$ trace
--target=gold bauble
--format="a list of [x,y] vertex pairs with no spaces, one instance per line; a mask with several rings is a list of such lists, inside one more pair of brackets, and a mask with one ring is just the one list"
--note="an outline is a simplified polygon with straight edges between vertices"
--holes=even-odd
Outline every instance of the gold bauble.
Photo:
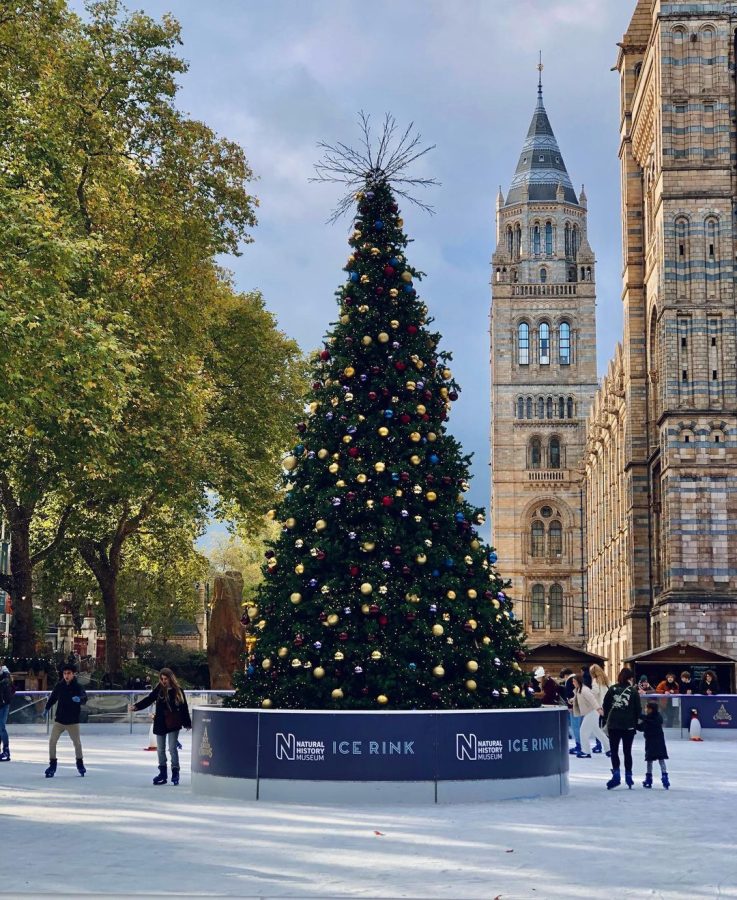
[[[397,320],[390,320],[390,325],[392,329],[398,329],[400,325],[399,321]],[[397,295],[392,295],[395,296]]]
[[408,391],[414,391],[416,388],[416,383],[413,381],[407,381],[405,386]]
[[288,654],[289,651],[287,647],[282,646],[278,649],[277,654],[279,658],[285,658]]
[[315,529],[316,531],[320,531],[324,530],[327,526],[327,522],[322,519],[320,519],[316,521],[315,525]]
[[361,594],[365,595],[369,595],[372,593],[373,589],[372,585],[367,582],[361,583],[360,590]]
[[298,563],[295,567],[296,568],[294,570],[296,574],[303,574],[304,572],[304,566],[302,563]]
[[371,541],[367,541],[362,543],[362,549],[367,552],[372,552],[375,548],[375,543]]
[[267,562],[267,568],[270,569],[276,568],[276,567],[278,563],[276,558],[272,556]]
[[298,658],[293,658],[291,661],[291,665],[294,669],[295,668],[301,667],[302,663],[301,662]]
[[491,641],[490,637],[486,636],[485,635],[482,639],[482,643],[486,646],[490,645]]
[[247,613],[249,617],[249,618],[253,618],[257,616],[258,614],[258,607],[254,606],[251,606],[247,607]]
[[370,280],[368,275],[365,274],[360,276],[360,283],[363,284],[367,284],[371,281]]
[[292,604],[297,605],[302,601],[302,596],[300,592],[295,592],[290,595],[290,600]]
[[291,455],[285,458],[282,462],[282,467],[287,471],[292,471],[297,465],[298,460],[295,456]]
[[494,598],[491,602],[493,607],[496,609],[500,609],[500,604],[498,600]]
[[466,669],[470,672],[476,672],[479,667],[477,661],[473,660],[469,660],[466,664]]
[[381,651],[376,650],[371,653],[371,659],[374,660],[380,660],[382,657]]
[[384,332],[380,332],[377,337],[380,343],[384,343],[388,342],[390,337],[388,333]]
[[334,659],[338,661],[342,661],[344,658],[344,653],[341,651],[337,651],[334,655]]
[[515,694],[520,694],[520,689],[518,685],[514,685],[512,689],[512,692]]
[[445,368],[442,372],[442,377],[447,380],[451,378],[452,377],[452,373],[450,369],[449,368]]
[[367,478],[366,474],[362,473],[358,473],[356,477],[357,482],[362,484],[366,482]]
[[367,313],[369,308],[368,305],[363,304],[358,307],[358,311],[361,313]]
[[427,437],[428,442],[432,442],[436,441],[437,437],[437,435],[433,432],[428,432]]
[[272,662],[270,658],[266,658],[262,660],[262,667],[265,671],[271,668]]
[[418,404],[416,408],[417,413],[420,415],[424,415],[426,412],[426,407],[422,404]]
[[437,498],[437,494],[433,491],[430,491],[426,493],[426,499],[430,502],[434,502]]
[[419,442],[421,439],[421,434],[418,432],[412,432],[409,437],[412,442]]
[[406,283],[410,283],[412,279],[412,275],[410,271],[404,271],[400,276],[402,280]]
[[339,465],[336,463],[331,463],[328,468],[330,473],[335,474],[339,471]]
[[362,337],[362,343],[364,346],[368,346],[372,344],[372,339],[370,336],[366,335]]
[[325,458],[329,455],[329,451],[324,448],[320,448],[322,449],[318,450],[317,455],[319,459],[323,459]]
[[477,597],[477,593],[475,589],[472,588],[467,591],[467,596],[471,599],[476,599]]
[[345,376],[350,378],[351,376],[352,378],[355,373],[355,369],[351,366],[349,366],[344,369],[344,374]]
[[267,519],[272,520],[274,519],[276,515],[276,509],[272,509],[267,512],[266,517]]
[[326,620],[328,625],[332,626],[338,623],[339,619],[338,615],[334,613],[328,615]]
[[350,321],[350,316],[346,314],[342,315],[341,314],[340,320],[341,324],[347,325]]
[[472,540],[470,545],[472,549],[477,550],[479,549],[480,545],[479,541],[475,539],[473,540]]
[[432,674],[436,677],[440,678],[445,675],[445,671],[442,665],[437,665],[432,670]]
[[381,705],[386,705],[388,702],[388,698],[386,695],[380,694],[382,695],[377,696],[376,701]]
[[366,507],[369,509],[373,509],[376,502],[372,499],[370,499],[366,501]]
[[421,458],[417,455],[415,454],[410,457],[410,461],[413,465],[417,465],[421,462]]
[[262,702],[261,704],[262,708],[271,708],[273,704],[272,703],[271,699],[267,698],[265,698]]
[[365,615],[368,615],[370,612],[370,606],[367,604],[362,604],[361,608],[361,612]]
[[396,288],[392,288],[389,292],[390,297],[395,298],[397,297],[399,293],[397,289]]
[[336,481],[336,487],[341,488],[345,487],[346,483],[343,479],[340,479]]
[[313,668],[313,676],[318,680],[323,678],[325,674],[325,669],[320,666]]
[[477,687],[476,681],[472,679],[468,679],[465,683],[465,686],[468,691],[472,692],[476,691]]
[[351,435],[345,434],[342,438],[342,442],[346,444],[347,444],[351,443],[353,439]]
[[335,700],[338,700],[343,698],[343,691],[339,688],[335,688],[331,693],[331,698]]
[[448,397],[448,392],[449,394],[447,387],[441,387],[439,391],[440,396],[444,399]]
[[456,592],[452,590],[449,590],[446,595],[448,599],[452,600],[456,599]]
[[349,392],[344,395],[344,401],[347,402],[352,402],[355,396],[351,393]]
[[389,432],[388,428],[384,426],[382,426],[378,428],[378,434],[383,437],[384,437],[388,436]]
[[442,625],[436,623],[432,627],[432,634],[436,636],[440,636],[444,633],[444,629]]
[[374,465],[375,472],[379,473],[384,472],[386,467],[385,463],[380,461]]
[[477,628],[477,621],[473,619],[469,619],[467,624],[470,626],[471,630],[476,630]]
[[464,556],[464,561],[467,566],[469,566],[473,564],[473,558],[469,555]]
[[415,558],[417,563],[421,565],[426,563],[427,561],[427,556],[424,554],[418,554]]

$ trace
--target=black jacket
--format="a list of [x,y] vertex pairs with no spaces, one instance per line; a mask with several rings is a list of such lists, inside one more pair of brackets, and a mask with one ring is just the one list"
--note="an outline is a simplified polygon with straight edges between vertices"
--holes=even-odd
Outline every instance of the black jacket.
[[[55,716],[55,721],[61,724],[76,724],[80,723],[81,706],[87,703],[87,695],[75,677],[68,685],[63,679],[57,683],[47,701],[45,709],[50,710],[53,705],[57,705]],[[72,698],[76,696],[80,697],[80,702],[75,702]]]
[[645,739],[645,757],[646,761],[652,761],[669,758],[666,747],[663,729],[663,718],[659,712],[655,712],[644,716],[637,725],[637,730],[643,731]]
[[12,694],[10,678],[7,674],[0,676],[0,709],[10,704],[12,698]]
[[[182,704],[177,704],[176,699],[176,690],[172,687],[168,688],[166,697],[162,695],[161,688],[157,685],[148,696],[134,705],[135,710],[142,710],[155,703],[153,730],[155,735],[164,735],[171,732],[178,731],[183,727],[191,729],[192,725],[185,695],[182,691]],[[167,725],[167,712],[170,713],[170,720]],[[174,714],[173,721],[171,714]]]
[[616,730],[635,730],[641,715],[641,704],[640,697],[637,687],[633,685],[624,686],[616,684],[610,687],[604,699],[603,706],[604,717],[608,728]]
[[715,695],[719,694],[719,687],[718,683],[714,678],[709,684],[704,677],[702,678],[698,689],[698,693],[705,695],[707,694],[707,690],[711,692],[711,695]]

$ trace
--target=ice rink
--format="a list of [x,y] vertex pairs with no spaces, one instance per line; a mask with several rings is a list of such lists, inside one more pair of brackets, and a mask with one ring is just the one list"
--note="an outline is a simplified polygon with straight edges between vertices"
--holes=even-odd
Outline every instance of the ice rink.
[[713,740],[699,744],[669,740],[671,790],[641,788],[644,770],[642,737],[635,742],[636,788],[606,791],[607,758],[571,759],[571,794],[563,798],[447,806],[350,808],[240,802],[192,796],[189,775],[189,733],[183,733],[182,784],[153,787],[157,754],[143,751],[146,735],[82,734],[88,775],[82,779],[75,772],[72,747],[64,735],[59,744],[59,769],[54,779],[44,779],[48,745],[44,735],[15,736],[10,725],[12,762],[0,764],[0,894],[16,897],[75,894],[106,896],[231,896],[253,898],[479,898],[485,900],[627,898],[737,898],[737,741]]

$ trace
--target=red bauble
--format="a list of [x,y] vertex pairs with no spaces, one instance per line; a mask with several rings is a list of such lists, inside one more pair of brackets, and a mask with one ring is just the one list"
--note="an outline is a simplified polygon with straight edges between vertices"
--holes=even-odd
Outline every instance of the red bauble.
[[375,391],[369,391],[368,396],[369,400],[374,401],[376,400],[378,395]]
[[409,622],[414,622],[417,617],[416,613],[412,612],[410,612],[405,615],[405,619]]
[[393,498],[390,496],[383,496],[381,502],[384,507],[388,507],[392,505],[393,505]]
[[431,699],[437,703],[440,699],[440,694],[437,692],[432,692],[431,695]]
[[355,500],[356,496],[356,492],[350,491],[346,494],[346,499],[350,501],[351,501]]
[[358,566],[352,565],[349,569],[350,574],[352,577],[356,577],[360,575],[360,569]]
[[409,473],[405,472],[401,472],[400,474],[400,478],[402,482],[407,482],[409,479]]
[[391,265],[387,264],[386,266],[385,264],[383,271],[385,276],[390,277],[394,274],[395,270],[394,269]]
[[372,375],[379,375],[381,370],[379,366],[372,366],[370,370]]
[[422,421],[427,422],[431,419],[430,418],[428,414],[423,414],[421,417]]
[[384,397],[388,397],[390,396],[390,392],[388,388],[385,387],[381,389],[382,396]]
[[515,656],[518,662],[522,662],[526,659],[526,655],[524,651],[520,649],[519,649],[515,651]]
[[348,455],[353,458],[357,457],[359,454],[359,448],[354,445],[355,446],[351,446],[348,450]]
[[402,360],[395,362],[395,366],[396,370],[401,372],[405,370],[406,369],[406,365]]
[[410,567],[405,565],[406,566],[403,566],[401,571],[404,576],[409,576],[411,573]]
[[401,546],[397,545],[396,544],[393,548],[393,552],[397,555],[401,554],[402,550]]
[[379,611],[379,606],[375,603],[370,605],[369,610],[372,615],[376,615]]
[[326,361],[330,359],[330,354],[328,350],[324,348],[324,350],[320,352],[319,356],[322,361]]
[[448,476],[444,476],[443,475],[442,480],[443,485],[449,485],[452,483],[452,479]]
[[324,621],[327,619],[327,615],[323,610],[318,616],[318,620],[320,621]]
[[324,560],[326,556],[325,552],[319,549],[316,553],[316,558],[319,560]]
[[302,635],[298,634],[294,639],[294,642],[293,642],[296,646],[300,646],[304,643],[304,639]]
[[348,639],[348,634],[345,632],[341,632],[338,636],[340,641],[347,641]]
[[406,413],[403,413],[400,417],[400,422],[403,424],[407,424],[411,421],[411,417]]
[[430,484],[434,483],[435,479],[433,475],[429,473],[426,477],[426,483]]
[[361,691],[362,695],[368,695],[369,691],[369,688],[367,687],[363,687]]
[[312,383],[312,388],[315,392],[319,390],[323,387],[322,382],[317,381]]
[[298,432],[303,433],[306,431],[307,427],[306,423],[302,422],[301,422],[297,424],[296,428]]
[[378,295],[382,295],[384,291],[384,288],[380,286],[377,286],[375,290],[375,293]]
[[423,392],[423,397],[426,401],[430,401],[432,398],[432,393],[428,390],[427,390]]
[[448,397],[451,401],[455,401],[458,399],[458,395],[456,391],[453,391],[449,392]]
[[380,615],[378,618],[378,622],[380,626],[385,627],[388,623],[388,617],[385,615]]
[[416,334],[418,330],[416,325],[412,324],[408,325],[406,330],[408,334],[412,335]]

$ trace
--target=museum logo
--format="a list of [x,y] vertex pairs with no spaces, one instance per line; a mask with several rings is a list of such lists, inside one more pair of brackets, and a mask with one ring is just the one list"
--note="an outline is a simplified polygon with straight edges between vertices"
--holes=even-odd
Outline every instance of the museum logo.
[[275,751],[276,759],[301,762],[322,762],[325,758],[325,745],[323,741],[297,740],[294,734],[277,732],[275,738]]
[[456,733],[456,756],[459,761],[494,761],[503,759],[503,748],[501,740],[479,740],[476,734],[472,733],[466,734]]

